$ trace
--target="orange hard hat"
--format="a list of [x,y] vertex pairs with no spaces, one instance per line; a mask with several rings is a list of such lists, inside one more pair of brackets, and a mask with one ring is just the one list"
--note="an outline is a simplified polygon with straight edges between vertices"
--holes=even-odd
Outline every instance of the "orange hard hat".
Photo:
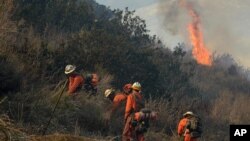
[[132,86],[132,84],[128,84],[130,83],[126,84],[123,86],[123,91],[127,93],[131,90]]

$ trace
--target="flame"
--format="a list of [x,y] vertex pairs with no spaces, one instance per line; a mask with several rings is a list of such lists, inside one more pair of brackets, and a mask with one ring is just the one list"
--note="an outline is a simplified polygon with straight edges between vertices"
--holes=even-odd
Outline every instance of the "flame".
[[195,11],[190,3],[185,3],[184,0],[180,1],[182,6],[184,6],[188,9],[189,13],[189,14],[192,18],[192,22],[188,24],[188,28],[189,36],[191,42],[193,46],[192,54],[195,59],[196,59],[197,63],[204,65],[210,66],[212,65],[212,61],[211,54],[205,45],[204,41],[203,40],[203,36],[200,26],[201,28],[201,24],[199,16],[197,12]]

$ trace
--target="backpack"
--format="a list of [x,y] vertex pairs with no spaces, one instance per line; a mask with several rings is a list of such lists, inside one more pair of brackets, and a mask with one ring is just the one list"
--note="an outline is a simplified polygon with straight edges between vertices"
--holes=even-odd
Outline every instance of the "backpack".
[[99,80],[98,76],[96,75],[98,74],[87,74],[85,78],[85,80],[84,87],[87,92],[91,92],[92,95],[93,93],[93,95],[97,93],[97,89],[96,86]]
[[134,97],[136,104],[136,108],[134,112],[138,112],[142,109],[145,108],[145,102],[144,98],[140,99],[135,95],[132,96]]
[[199,117],[195,116],[194,116],[190,118],[189,119],[188,123],[186,127],[188,130],[189,128],[190,135],[192,138],[196,138],[201,137],[202,131],[202,126],[201,119]]
[[[138,122],[136,122],[135,131],[137,134],[141,134],[147,132],[147,131],[149,127],[149,119],[144,119],[146,120],[142,120]],[[151,111],[150,111],[146,109],[144,109],[145,107],[145,101],[143,97],[141,98],[143,99],[139,99],[135,94],[134,97],[136,104],[136,108],[134,112],[138,112],[140,111],[144,113],[144,114],[148,114],[149,115]]]
[[147,120],[143,120],[138,122],[136,128],[135,126],[135,131],[137,134],[141,134],[147,132],[150,125],[149,124],[149,119],[145,119]]
[[99,80],[99,76],[95,73],[92,74],[91,84],[95,87],[98,85]]
[[145,117],[139,121],[137,121],[135,128],[135,132],[138,134],[142,134],[148,131],[149,126],[150,126],[149,122],[150,118],[151,110],[144,108],[139,111],[143,113]]

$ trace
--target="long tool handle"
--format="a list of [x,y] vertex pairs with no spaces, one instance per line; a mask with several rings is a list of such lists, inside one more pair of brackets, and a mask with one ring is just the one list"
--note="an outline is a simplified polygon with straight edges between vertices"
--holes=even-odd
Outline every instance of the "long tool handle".
[[68,80],[66,80],[66,81],[61,92],[56,104],[54,108],[50,118],[48,122],[43,131],[42,136],[44,136],[48,128],[53,117],[55,111],[58,105],[62,95],[65,89],[68,82]]

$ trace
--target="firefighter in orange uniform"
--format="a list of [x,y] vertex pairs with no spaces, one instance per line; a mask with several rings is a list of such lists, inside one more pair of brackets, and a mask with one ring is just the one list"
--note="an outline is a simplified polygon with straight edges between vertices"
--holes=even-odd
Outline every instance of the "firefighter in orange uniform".
[[127,85],[124,85],[123,90],[123,92],[114,93],[116,92],[112,89],[107,89],[104,94],[106,98],[108,98],[112,103],[112,107],[109,109],[108,114],[110,116],[116,111],[118,107],[121,107],[122,102],[124,107],[125,106],[127,98],[127,96],[131,91],[131,86],[133,85],[129,84],[125,84]]
[[122,136],[122,140],[125,141],[130,141],[134,140],[139,141],[144,141],[144,135],[139,133],[136,133],[135,131],[135,127],[134,127],[132,122],[136,112],[139,112],[143,107],[144,109],[145,104],[142,96],[140,92],[141,92],[141,85],[139,82],[135,82],[132,86],[132,93],[131,93],[128,95],[126,104],[124,120],[125,124]]
[[113,104],[112,103],[111,113],[113,113],[121,103],[126,101],[127,97],[128,96],[123,93],[115,93],[115,90],[111,89],[107,89],[104,94],[106,98],[108,98]]
[[190,117],[194,116],[193,112],[189,111],[183,114],[183,118],[181,119],[178,125],[178,134],[180,137],[184,137],[184,141],[197,141],[197,138],[191,138],[189,130],[187,129],[186,128]]
[[84,78],[79,74],[75,72],[76,66],[74,65],[67,65],[65,68],[65,73],[68,77],[69,80],[68,85],[68,91],[67,91],[69,95],[72,95],[79,91],[82,87],[84,83]]
[[[127,96],[131,91],[131,84],[126,84],[125,86],[124,84],[123,91],[121,92],[115,92],[115,90],[111,89],[107,89],[104,94],[106,98],[110,100],[112,103],[112,105],[108,106],[107,110],[104,114],[105,123],[108,125],[109,129],[109,131],[115,134],[119,135],[122,131],[123,126],[122,125],[123,117],[124,117],[123,115],[126,104]],[[116,127],[114,130],[112,127],[114,124]]]

